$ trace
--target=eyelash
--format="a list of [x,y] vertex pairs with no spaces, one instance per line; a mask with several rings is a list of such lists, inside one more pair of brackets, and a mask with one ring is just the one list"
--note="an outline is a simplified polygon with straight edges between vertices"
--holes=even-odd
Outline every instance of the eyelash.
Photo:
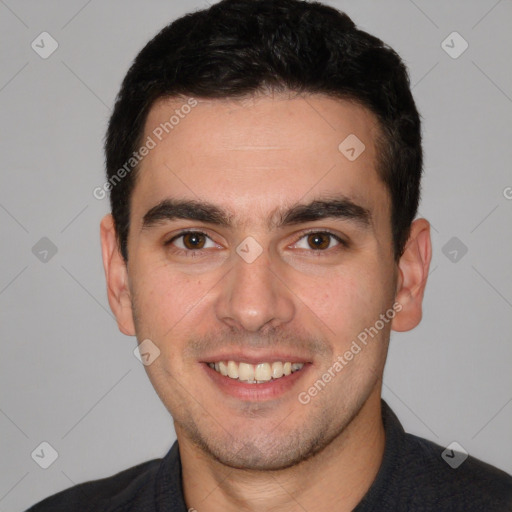
[[[305,237],[312,234],[317,234],[328,235],[338,242],[344,248],[349,248],[349,243],[344,240],[337,235],[327,230],[309,230],[301,233],[296,243],[297,243]],[[171,246],[174,241],[188,234],[202,235],[213,241],[206,232],[198,230],[187,230],[179,233],[164,243],[164,246]],[[209,249],[188,249],[186,250],[174,247],[173,252],[178,255],[184,255],[187,257],[196,257]],[[334,248],[329,248],[331,249],[317,250],[311,249],[307,252],[311,252],[320,256],[321,253],[326,253]]]

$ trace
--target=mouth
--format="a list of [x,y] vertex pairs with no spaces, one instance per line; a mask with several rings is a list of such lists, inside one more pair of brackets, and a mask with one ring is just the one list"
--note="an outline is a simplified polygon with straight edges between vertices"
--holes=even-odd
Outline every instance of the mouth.
[[[237,359],[226,357],[203,362],[201,365],[215,387],[224,394],[240,400],[254,402],[271,400],[283,397],[291,392],[299,380],[304,379],[313,363],[303,360],[299,361],[286,358],[280,360],[272,358],[272,360],[256,360],[252,358],[241,358]],[[252,359],[251,363],[246,359]]]
[[291,362],[287,361],[263,362],[255,364],[230,360],[226,361],[211,362],[207,363],[210,368],[225,377],[250,384],[263,384],[273,380],[277,380],[303,369],[305,363]]

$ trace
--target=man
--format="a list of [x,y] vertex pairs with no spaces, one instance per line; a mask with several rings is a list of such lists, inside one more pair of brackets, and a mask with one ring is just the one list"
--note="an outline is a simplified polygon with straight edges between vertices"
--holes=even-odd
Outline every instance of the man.
[[382,378],[391,330],[407,332],[419,324],[431,256],[429,222],[415,218],[419,199],[422,157],[419,115],[411,96],[406,69],[397,54],[375,37],[357,29],[347,16],[327,6],[295,0],[224,0],[208,9],[190,14],[169,25],[140,52],[123,82],[108,129],[106,141],[107,183],[113,212],[101,221],[101,238],[109,301],[122,333],[137,337],[148,376],[174,420],[177,442],[163,459],[150,461],[103,480],[78,485],[45,500],[30,510],[159,511],[317,511],[512,510],[512,477],[470,457],[454,471],[440,456],[444,448],[404,432],[397,418],[381,398]]

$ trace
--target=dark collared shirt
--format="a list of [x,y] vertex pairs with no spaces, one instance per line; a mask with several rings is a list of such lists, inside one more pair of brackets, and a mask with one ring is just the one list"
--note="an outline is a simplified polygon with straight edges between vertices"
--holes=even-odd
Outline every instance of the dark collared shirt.
[[[382,412],[386,436],[386,442],[383,460],[375,481],[354,511],[359,512],[414,512],[418,511],[453,512],[512,512],[512,476],[470,456],[455,469],[446,462],[452,455],[455,463],[457,454],[450,451],[444,461],[442,455],[444,448],[430,441],[406,433],[392,410],[382,400]],[[126,470],[108,478],[79,484],[52,496],[31,507],[28,512],[187,512],[182,490],[181,466],[177,441],[164,458],[152,460]],[[328,510],[335,511],[341,503],[331,503]]]

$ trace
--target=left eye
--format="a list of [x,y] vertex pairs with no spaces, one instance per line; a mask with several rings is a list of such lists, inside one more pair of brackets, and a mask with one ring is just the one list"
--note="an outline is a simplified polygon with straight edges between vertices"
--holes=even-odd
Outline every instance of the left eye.
[[325,250],[329,249],[343,242],[340,238],[333,234],[328,232],[315,232],[311,233],[308,233],[302,237],[294,246],[301,249]]

